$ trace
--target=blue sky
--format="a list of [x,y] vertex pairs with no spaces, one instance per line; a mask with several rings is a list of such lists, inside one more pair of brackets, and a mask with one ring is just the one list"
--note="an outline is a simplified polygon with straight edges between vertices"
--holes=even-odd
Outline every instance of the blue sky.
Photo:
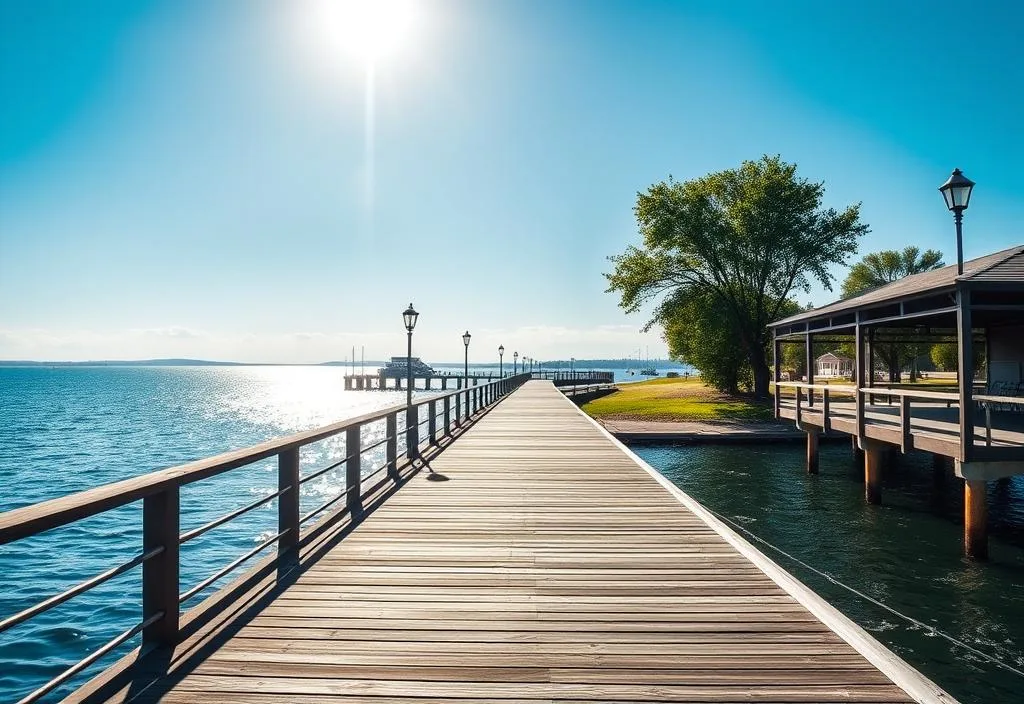
[[[643,315],[625,316],[605,289],[606,258],[638,240],[631,210],[636,192],[670,175],[683,180],[776,152],[799,166],[800,175],[826,183],[828,206],[860,202],[871,230],[860,252],[917,243],[955,257],[954,225],[936,190],[955,166],[979,183],[965,220],[965,254],[970,257],[1024,242],[1024,51],[1016,34],[1024,19],[1016,3],[845,3],[516,1],[422,0],[397,51],[376,64],[371,151],[367,145],[366,62],[340,46],[352,36],[315,19],[319,0],[0,1],[0,358],[73,359],[187,356],[256,361],[342,360],[356,344],[371,358],[404,352],[400,312],[411,299],[421,312],[416,349],[431,361],[459,360],[463,330],[474,332],[471,360],[488,361],[499,343],[537,358],[627,356],[642,347],[653,356],[665,350],[657,332],[640,334]],[[823,304],[834,296],[818,288],[799,299]]]

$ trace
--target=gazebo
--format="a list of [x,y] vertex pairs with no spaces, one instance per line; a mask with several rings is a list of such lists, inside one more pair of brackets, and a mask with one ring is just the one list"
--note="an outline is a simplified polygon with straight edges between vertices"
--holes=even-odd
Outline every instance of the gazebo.
[[818,357],[815,362],[816,370],[815,375],[818,377],[847,377],[851,376],[853,372],[854,360],[837,354],[832,352],[828,352]]

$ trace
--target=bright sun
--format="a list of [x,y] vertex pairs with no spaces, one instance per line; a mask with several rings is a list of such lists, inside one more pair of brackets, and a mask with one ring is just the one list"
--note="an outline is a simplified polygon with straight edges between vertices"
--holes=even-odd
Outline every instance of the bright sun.
[[368,65],[374,65],[398,54],[409,42],[416,20],[416,3],[412,0],[319,0],[315,6],[314,20],[317,32],[332,50],[364,62]]

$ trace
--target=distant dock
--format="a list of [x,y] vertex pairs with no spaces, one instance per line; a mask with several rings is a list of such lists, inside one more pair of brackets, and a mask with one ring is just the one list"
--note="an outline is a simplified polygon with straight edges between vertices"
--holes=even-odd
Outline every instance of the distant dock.
[[[492,382],[502,377],[493,372],[481,373],[475,372],[468,375],[454,373],[440,374],[413,374],[412,379],[413,388],[420,390],[437,390],[460,389]],[[614,381],[614,373],[603,371],[534,371],[529,378],[541,380],[550,380],[557,386],[562,386],[610,384]],[[407,377],[387,376],[383,369],[376,373],[370,374],[347,374],[344,378],[344,390],[402,390],[408,387],[409,382]],[[512,372],[505,372],[503,376],[507,378],[512,376]]]

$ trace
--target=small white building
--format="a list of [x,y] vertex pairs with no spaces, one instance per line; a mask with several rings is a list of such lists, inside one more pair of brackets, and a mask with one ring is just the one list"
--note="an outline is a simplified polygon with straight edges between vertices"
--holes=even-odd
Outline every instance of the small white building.
[[831,377],[848,377],[853,374],[854,360],[829,352],[817,358],[815,376],[824,378]]

